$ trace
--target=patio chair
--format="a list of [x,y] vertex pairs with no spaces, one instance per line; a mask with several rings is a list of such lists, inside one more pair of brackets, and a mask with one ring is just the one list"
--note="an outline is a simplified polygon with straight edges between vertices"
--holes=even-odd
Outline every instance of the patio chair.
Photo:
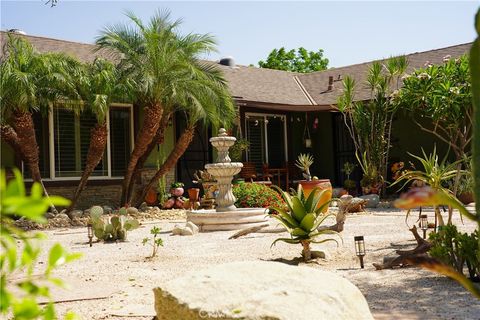
[[[243,162],[243,167],[239,174],[241,178],[245,179],[246,182],[256,183],[268,185],[271,185],[272,183],[269,178],[269,176],[262,175],[260,178],[258,174],[257,175],[256,167],[254,163],[252,162]],[[263,181],[258,179],[263,178]]]

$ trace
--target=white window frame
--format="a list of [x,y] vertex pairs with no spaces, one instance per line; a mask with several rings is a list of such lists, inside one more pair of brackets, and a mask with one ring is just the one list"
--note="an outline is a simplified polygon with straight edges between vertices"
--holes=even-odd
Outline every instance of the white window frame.
[[[264,147],[266,151],[265,154],[265,159],[266,163],[269,163],[268,154],[268,134],[267,117],[276,117],[283,118],[284,139],[285,157],[285,162],[288,162],[288,153],[287,130],[287,115],[283,114],[266,113],[246,112],[245,115],[245,119],[244,124],[245,134],[247,138],[247,117],[263,117],[264,121],[263,120],[265,135],[265,140]],[[249,161],[249,154],[247,151],[246,156],[247,161]]]
[[[50,161],[49,165],[50,171],[50,177],[43,180],[48,181],[73,181],[81,179],[81,177],[55,177],[55,152],[54,129],[53,106],[50,106],[49,111],[48,117],[48,121],[49,129],[48,127],[49,137],[49,155]],[[107,154],[108,174],[104,176],[91,176],[87,179],[92,180],[109,180],[122,179],[122,176],[111,176],[111,157],[110,134],[110,112],[107,112],[106,119],[107,129]],[[112,103],[109,108],[128,108],[130,112],[130,138],[131,142],[130,147],[130,151],[131,153],[134,146],[134,112],[132,104]]]

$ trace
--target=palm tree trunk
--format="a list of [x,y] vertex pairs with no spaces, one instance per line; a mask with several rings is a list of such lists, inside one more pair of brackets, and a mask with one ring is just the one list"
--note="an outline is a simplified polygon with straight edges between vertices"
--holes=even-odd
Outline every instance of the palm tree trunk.
[[25,160],[17,133],[15,131],[11,126],[7,125],[1,125],[0,130],[1,137],[3,141],[7,143],[13,150],[16,156],[23,161]]
[[310,241],[306,240],[302,240],[301,243],[303,247],[302,255],[304,259],[305,263],[306,262],[310,260],[311,260],[311,254],[310,245]]
[[168,122],[171,116],[171,112],[161,119],[159,127],[155,136],[152,141],[149,145],[145,153],[140,157],[134,170],[132,178],[128,187],[130,194],[134,194],[134,186],[136,178],[139,176],[140,172],[149,156],[154,149],[156,145],[163,144],[165,135],[165,130],[168,124]]
[[160,124],[160,122],[163,112],[163,108],[159,105],[144,107],[144,117],[143,124],[136,138],[134,149],[131,155],[124,179],[122,190],[121,204],[126,206],[131,193],[129,188],[133,175],[134,171],[139,160],[145,153],[149,145],[155,136]]
[[148,184],[143,190],[140,197],[136,199],[132,202],[139,206],[145,197],[148,190],[154,187],[158,183],[159,179],[165,175],[169,170],[175,166],[179,159],[184,153],[190,144],[193,139],[195,130],[195,125],[191,125],[184,131],[176,143],[174,149],[170,153],[166,160],[152,178]]
[[72,220],[71,211],[74,209],[80,195],[86,186],[89,177],[99,163],[103,157],[108,138],[107,123],[97,124],[95,127],[91,129],[90,136],[90,142],[88,152],[87,154],[85,167],[83,171],[82,176],[73,196],[71,204],[67,210],[68,215]]
[[41,182],[41,176],[39,166],[39,148],[36,139],[34,125],[32,115],[30,112],[25,112],[16,110],[13,114],[13,123],[14,129],[17,135],[19,144],[22,152],[24,156],[24,159],[30,170],[32,177],[33,181],[37,182]]

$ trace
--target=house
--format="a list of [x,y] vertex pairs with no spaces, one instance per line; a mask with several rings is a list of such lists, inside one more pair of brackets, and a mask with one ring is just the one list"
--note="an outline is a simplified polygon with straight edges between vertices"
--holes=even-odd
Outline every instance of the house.
[[[336,102],[342,91],[342,80],[349,74],[360,84],[364,81],[371,62],[337,68],[306,74],[235,65],[234,59],[226,58],[217,63],[227,79],[230,91],[239,109],[238,134],[250,140],[251,146],[246,156],[247,160],[256,163],[260,171],[262,163],[267,163],[272,167],[280,167],[293,160],[302,152],[311,152],[316,160],[312,169],[313,174],[323,178],[328,178],[336,185],[340,185],[344,179],[340,170],[346,161],[355,162],[353,145],[343,122],[342,116],[336,109]],[[34,119],[40,151],[40,165],[45,185],[50,193],[71,197],[80,177],[89,142],[89,132],[96,119],[87,115],[78,116],[66,110],[53,108],[47,117],[36,114]],[[133,105],[123,104],[113,104],[108,115],[109,139],[105,156],[94,172],[79,202],[79,207],[85,207],[93,203],[107,203],[118,205],[122,179],[134,141],[135,134],[142,120],[142,110]],[[212,151],[207,139],[216,133],[208,128],[197,128],[195,139],[178,164],[168,175],[167,181],[179,180],[187,183],[193,179],[193,172],[212,160]],[[420,146],[432,146],[432,137],[420,131],[406,115],[398,115],[394,122],[392,159],[404,159],[406,150],[415,153],[420,152]],[[101,51],[94,51],[95,45],[34,36],[24,35],[39,52],[64,52],[84,61],[93,61],[97,55],[110,58]],[[471,43],[407,55],[410,71],[429,63],[441,63],[443,58],[448,55],[455,58],[468,53]],[[164,144],[150,155],[142,179],[152,174],[162,156],[171,150],[184,125],[181,115],[177,115],[168,127]],[[1,167],[22,166],[7,145],[2,142]],[[369,91],[358,85],[356,95],[357,100],[369,100]],[[5,32],[0,32],[0,41],[3,47],[7,37]],[[311,141],[311,147],[303,143],[308,137]]]

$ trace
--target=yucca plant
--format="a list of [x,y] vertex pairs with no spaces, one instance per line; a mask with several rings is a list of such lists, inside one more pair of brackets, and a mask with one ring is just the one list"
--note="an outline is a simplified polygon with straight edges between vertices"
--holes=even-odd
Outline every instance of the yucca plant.
[[280,193],[287,204],[287,208],[270,207],[271,211],[277,212],[271,216],[279,221],[287,230],[290,234],[291,238],[278,238],[272,244],[272,246],[281,241],[292,244],[301,244],[303,247],[302,255],[305,261],[311,260],[311,256],[310,243],[323,243],[329,241],[337,242],[334,238],[329,238],[318,240],[315,239],[322,235],[330,234],[339,235],[336,231],[326,229],[318,230],[319,226],[330,216],[336,216],[332,213],[323,215],[322,211],[332,200],[319,204],[323,194],[329,191],[318,188],[313,189],[307,199],[304,194],[302,186],[300,184],[296,193],[294,190],[291,195],[275,186]]
[[307,153],[308,154],[300,154],[297,159],[295,163],[296,166],[305,172],[303,174],[306,179],[306,180],[310,181],[312,177],[311,176],[309,168],[313,164],[314,160],[313,156]]

